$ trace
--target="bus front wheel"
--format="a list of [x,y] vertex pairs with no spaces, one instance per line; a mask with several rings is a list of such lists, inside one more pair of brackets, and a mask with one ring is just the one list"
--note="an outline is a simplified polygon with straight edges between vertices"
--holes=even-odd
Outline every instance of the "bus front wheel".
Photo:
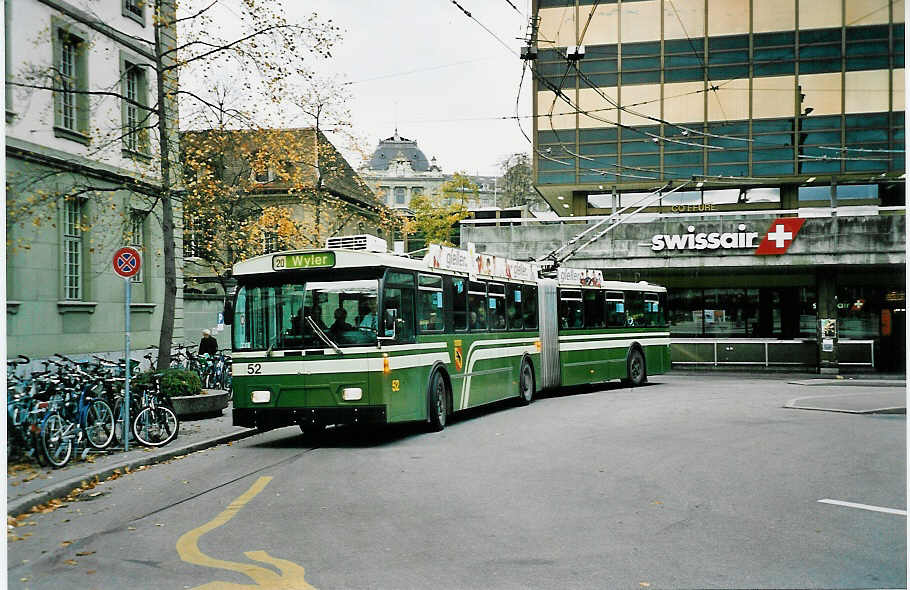
[[629,355],[627,366],[628,372],[628,377],[622,381],[626,384],[633,387],[643,385],[647,380],[645,361],[643,354],[639,349],[633,349]]
[[448,409],[447,393],[445,381],[441,373],[437,370],[431,375],[428,391],[428,429],[432,432],[437,432],[443,430],[446,425]]

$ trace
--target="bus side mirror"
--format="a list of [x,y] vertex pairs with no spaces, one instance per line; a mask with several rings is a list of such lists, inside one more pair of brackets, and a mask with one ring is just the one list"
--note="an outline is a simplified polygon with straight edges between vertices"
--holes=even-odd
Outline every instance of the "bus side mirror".
[[383,321],[383,333],[385,337],[394,339],[396,336],[396,331],[398,310],[394,308],[385,310]]
[[224,323],[230,326],[233,322],[234,314],[233,302],[229,300],[226,300],[224,305],[223,314]]

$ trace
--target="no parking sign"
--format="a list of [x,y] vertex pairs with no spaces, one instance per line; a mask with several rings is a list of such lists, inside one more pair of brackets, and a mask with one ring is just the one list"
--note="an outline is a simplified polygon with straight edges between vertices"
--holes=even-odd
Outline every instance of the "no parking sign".
[[[131,286],[129,280],[124,281],[125,291],[124,325],[125,331],[125,382],[124,386],[125,392],[125,418],[123,424],[123,432],[124,450],[129,451],[130,381],[131,364],[130,359],[130,344]],[[135,276],[139,272],[141,265],[141,256],[137,249],[130,247],[122,247],[115,252],[113,259],[113,269],[116,274],[125,279]]]
[[124,278],[129,278],[137,274],[141,266],[141,257],[139,252],[135,248],[129,247],[123,247],[117,250],[113,258],[113,268],[116,274]]

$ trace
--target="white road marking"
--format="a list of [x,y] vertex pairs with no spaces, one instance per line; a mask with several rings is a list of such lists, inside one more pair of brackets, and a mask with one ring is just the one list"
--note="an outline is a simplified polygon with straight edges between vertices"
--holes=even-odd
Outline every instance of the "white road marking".
[[890,508],[881,507],[857,503],[843,501],[830,499],[822,499],[817,502],[835,505],[872,511],[898,515],[907,516],[907,511]]

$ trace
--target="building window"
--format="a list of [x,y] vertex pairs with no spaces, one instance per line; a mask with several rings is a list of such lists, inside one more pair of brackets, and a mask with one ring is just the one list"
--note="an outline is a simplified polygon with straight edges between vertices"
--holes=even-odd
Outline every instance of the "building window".
[[[132,212],[130,218],[130,230],[129,243],[134,248],[144,257],[144,228],[145,216],[139,212]],[[143,268],[141,264],[139,270],[130,280],[135,283],[142,283]]]
[[124,98],[123,105],[124,149],[134,154],[146,154],[149,150],[148,133],[146,128],[148,124],[148,111],[145,107],[147,103],[147,88],[145,71],[141,65],[124,61],[123,70],[123,88]]
[[775,32],[757,34],[753,35],[753,69],[755,77],[762,76],[793,75],[795,70],[795,32]]
[[54,100],[54,137],[64,138],[86,144],[90,141],[88,134],[89,123],[88,118],[89,107],[87,91],[88,87],[87,76],[87,35],[72,25],[56,17],[52,17],[53,72]]
[[69,300],[80,300],[83,294],[82,283],[82,247],[83,233],[82,229],[83,205],[79,199],[65,200],[64,208],[63,243],[64,299]]
[[277,232],[267,231],[263,231],[263,250],[265,254],[276,252],[281,249],[281,244]]
[[207,256],[206,239],[206,235],[212,235],[205,220],[198,218],[186,218],[185,223],[183,246],[185,259],[203,259]]
[[125,16],[139,23],[144,26],[145,22],[145,6],[146,2],[143,0],[123,0],[122,13]]
[[[704,79],[704,68],[705,62],[704,53],[705,49],[703,38],[680,40],[665,40],[664,45],[664,82],[700,81]],[[623,83],[627,83],[627,77],[624,71],[623,76]],[[623,45],[624,55],[625,55],[627,45]]]
[[58,88],[57,98],[58,108],[58,125],[67,130],[79,132],[77,112],[78,108],[76,94],[79,84],[78,75],[78,57],[82,43],[81,39],[62,30],[59,33],[59,52],[57,68]]
[[397,187],[394,189],[395,201],[395,205],[404,205],[406,201],[406,189],[403,187]]

